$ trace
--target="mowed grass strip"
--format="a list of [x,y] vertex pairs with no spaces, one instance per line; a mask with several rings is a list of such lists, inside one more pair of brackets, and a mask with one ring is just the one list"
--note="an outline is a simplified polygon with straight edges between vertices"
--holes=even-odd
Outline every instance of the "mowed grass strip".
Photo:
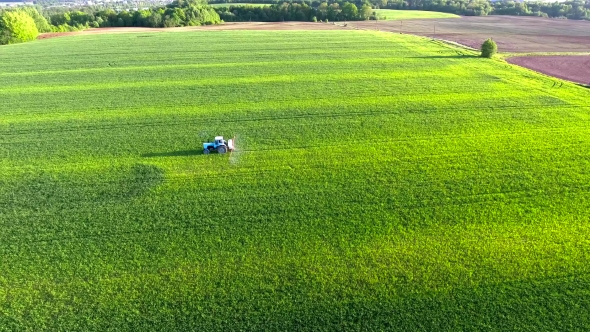
[[[150,34],[149,38],[128,34],[65,37],[0,48],[0,316],[0,330],[404,330],[587,330],[589,272],[590,150],[588,90],[416,37],[365,31],[213,31]],[[237,138],[238,150],[230,155],[202,155],[201,144],[216,135]]]

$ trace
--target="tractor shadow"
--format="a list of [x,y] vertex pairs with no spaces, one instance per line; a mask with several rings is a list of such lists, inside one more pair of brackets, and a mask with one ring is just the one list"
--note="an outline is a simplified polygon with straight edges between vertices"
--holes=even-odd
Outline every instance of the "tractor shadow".
[[143,154],[140,156],[146,158],[163,157],[177,157],[188,156],[201,155],[203,154],[203,150],[183,150],[179,151],[163,152],[147,153]]

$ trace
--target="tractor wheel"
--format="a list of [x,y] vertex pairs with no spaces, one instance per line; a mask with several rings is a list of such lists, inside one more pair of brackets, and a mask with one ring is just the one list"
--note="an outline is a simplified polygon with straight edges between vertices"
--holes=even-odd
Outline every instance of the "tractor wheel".
[[204,149],[203,152],[203,154],[208,154],[211,152],[207,149]]
[[228,151],[227,150],[225,146],[220,146],[217,148],[217,152],[220,154],[224,154]]

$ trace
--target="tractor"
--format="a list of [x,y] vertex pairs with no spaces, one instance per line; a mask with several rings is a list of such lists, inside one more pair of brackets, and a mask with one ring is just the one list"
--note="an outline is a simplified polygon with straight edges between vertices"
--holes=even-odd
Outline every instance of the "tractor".
[[220,154],[225,154],[228,150],[233,152],[234,148],[234,139],[230,139],[227,141],[224,140],[223,136],[216,136],[214,140],[214,142],[203,143],[203,152],[204,154],[208,154],[211,152],[216,151]]

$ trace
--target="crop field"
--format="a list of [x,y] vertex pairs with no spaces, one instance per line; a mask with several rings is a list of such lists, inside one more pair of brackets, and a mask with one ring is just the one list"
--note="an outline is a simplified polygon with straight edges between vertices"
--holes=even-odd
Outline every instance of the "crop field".
[[396,20],[419,19],[446,18],[459,18],[460,16],[454,14],[439,12],[428,11],[412,10],[404,10],[382,9],[375,9],[374,11],[380,20]]
[[[263,330],[300,331],[492,331],[544,331],[587,330],[590,326],[590,90],[501,62],[484,59],[424,38],[380,31],[205,31],[173,33],[79,35],[0,47],[0,330],[119,331],[244,331]],[[202,155],[201,145],[216,135],[236,137],[238,150],[230,155]]]

